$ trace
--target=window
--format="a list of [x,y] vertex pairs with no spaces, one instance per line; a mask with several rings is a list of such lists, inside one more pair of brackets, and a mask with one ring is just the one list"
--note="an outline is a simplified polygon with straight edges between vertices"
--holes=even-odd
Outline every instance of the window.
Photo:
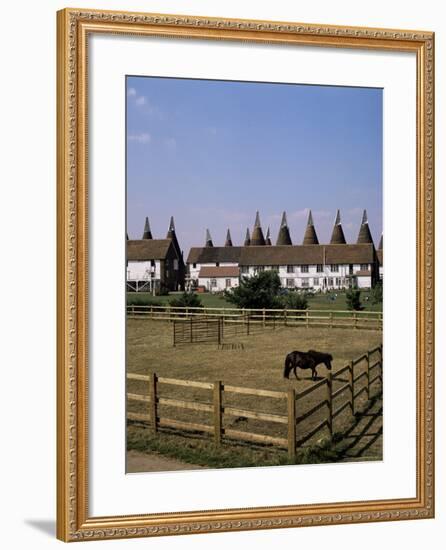
[[232,287],[231,286],[231,280],[232,279],[228,278],[225,280],[225,284],[226,288]]
[[265,266],[257,266],[255,269],[255,273],[263,272],[265,268],[263,267]]
[[317,264],[317,271],[318,273],[322,273],[323,271],[323,265],[321,264]]
[[212,278],[211,280],[210,278],[210,284],[211,288],[213,288],[217,287],[217,282],[216,278]]
[[294,273],[294,265],[287,265],[287,273]]
[[319,286],[320,282],[319,284],[319,278],[313,278],[313,286]]
[[193,268],[195,269],[197,265],[196,263],[193,263]]
[[286,279],[286,286],[289,288],[294,288],[295,286],[295,280],[291,278],[287,278],[289,279]]
[[331,264],[330,268],[331,272],[339,272],[339,265],[337,264]]
[[334,286],[333,285],[333,279],[332,277],[328,277],[327,281],[327,285],[330,287]]
[[178,259],[174,259],[174,262],[173,267],[176,272],[178,269]]
[[249,273],[249,267],[247,266],[242,266],[241,265],[240,270],[242,274],[246,274]]
[[363,271],[368,271],[369,269],[369,264],[361,264],[360,266],[360,270]]
[[304,288],[309,288],[309,281],[307,278],[306,280],[302,280],[302,282],[301,286]]
[[309,271],[309,266],[307,265],[301,265],[300,268],[301,272],[304,273],[308,273]]
[[342,278],[338,277],[336,277],[336,286],[340,287],[341,285],[342,287]]

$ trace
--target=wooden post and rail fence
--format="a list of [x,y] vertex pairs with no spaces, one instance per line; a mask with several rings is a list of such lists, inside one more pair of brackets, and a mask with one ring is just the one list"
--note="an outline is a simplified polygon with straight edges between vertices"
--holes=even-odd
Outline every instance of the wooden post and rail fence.
[[[172,428],[182,431],[191,431],[209,434],[218,447],[225,441],[232,440],[273,445],[287,450],[290,461],[296,458],[296,451],[325,428],[329,438],[333,437],[335,419],[345,410],[349,408],[352,416],[358,411],[358,399],[363,393],[370,399],[372,385],[380,380],[380,390],[376,395],[382,391],[382,346],[378,346],[352,361],[336,372],[328,371],[327,377],[300,391],[293,389],[286,391],[278,391],[234,386],[221,381],[209,382],[176,379],[158,376],[154,373],[147,375],[127,373],[127,379],[147,383],[147,390],[146,394],[127,393],[127,400],[143,402],[146,413],[127,412],[127,420],[147,423],[155,434],[161,428]],[[257,402],[262,398],[270,398],[277,401],[286,401],[286,415],[269,413],[225,404],[225,396],[234,394],[257,397]],[[241,417],[258,421],[286,425],[286,438],[225,427],[225,421],[229,417]],[[210,391],[210,399],[206,402],[168,397],[160,393],[160,386],[177,386],[185,390],[195,388]],[[208,424],[169,418],[159,413],[160,405],[208,414]],[[323,408],[327,409],[323,419],[307,430],[299,429],[301,424]],[[305,398],[322,387],[326,388],[325,397],[307,409]],[[333,385],[346,382],[335,390]],[[348,372],[347,382],[341,376]],[[361,371],[357,374],[358,366],[363,363]],[[340,402],[339,396],[344,396],[344,400]]]
[[252,309],[201,307],[185,307],[149,305],[136,305],[126,305],[127,318],[144,318],[162,321],[179,321],[189,320],[196,317],[210,319],[221,318],[224,325],[244,325],[249,336],[250,329],[257,327],[270,327],[274,329],[278,326],[293,326],[318,327],[363,329],[382,330],[382,312],[376,311],[320,310],[272,309]]

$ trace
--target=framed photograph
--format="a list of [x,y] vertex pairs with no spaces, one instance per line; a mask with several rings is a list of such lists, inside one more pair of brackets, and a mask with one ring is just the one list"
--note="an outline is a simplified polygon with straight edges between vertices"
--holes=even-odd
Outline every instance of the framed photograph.
[[430,32],[73,9],[58,13],[58,539],[71,541],[427,518],[434,516],[434,311],[434,216],[434,35]]

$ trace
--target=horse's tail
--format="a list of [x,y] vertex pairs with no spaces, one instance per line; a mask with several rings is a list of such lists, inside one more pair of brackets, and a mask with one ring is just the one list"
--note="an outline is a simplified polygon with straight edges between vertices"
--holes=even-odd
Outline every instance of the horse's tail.
[[283,374],[284,378],[289,378],[289,375],[292,368],[292,361],[291,354],[288,354],[285,359],[284,370]]

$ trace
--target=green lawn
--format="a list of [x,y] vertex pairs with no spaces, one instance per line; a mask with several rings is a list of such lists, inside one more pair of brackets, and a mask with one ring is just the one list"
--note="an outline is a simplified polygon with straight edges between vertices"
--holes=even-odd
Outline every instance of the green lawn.
[[[347,310],[345,295],[345,290],[324,294],[318,294],[308,297],[308,301],[309,309],[320,310]],[[139,292],[141,293],[129,293],[126,295],[132,299],[142,300],[140,303],[148,304],[155,302],[163,305],[168,304],[170,300],[178,295],[178,293],[171,293],[167,296],[158,296],[154,297],[149,293]],[[236,307],[228,302],[227,302],[223,296],[209,293],[198,294],[204,307],[227,308]],[[361,301],[365,311],[382,311],[382,304],[377,304],[373,305],[366,300],[369,295],[369,290],[361,291]]]

